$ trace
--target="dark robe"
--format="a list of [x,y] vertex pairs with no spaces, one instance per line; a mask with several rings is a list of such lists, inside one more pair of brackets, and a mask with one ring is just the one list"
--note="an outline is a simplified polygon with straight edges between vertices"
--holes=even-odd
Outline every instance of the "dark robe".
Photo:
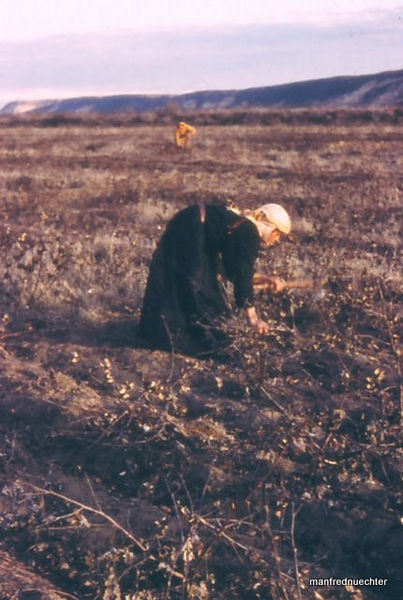
[[233,283],[235,303],[239,309],[253,304],[253,281],[254,263],[260,247],[260,240],[256,225],[223,206],[215,205],[194,205],[177,213],[169,223],[152,257],[140,322],[140,333],[152,347],[175,350],[191,354],[206,354],[224,347],[228,341],[225,335],[219,328],[219,319],[229,314],[230,306],[222,282],[223,276]]

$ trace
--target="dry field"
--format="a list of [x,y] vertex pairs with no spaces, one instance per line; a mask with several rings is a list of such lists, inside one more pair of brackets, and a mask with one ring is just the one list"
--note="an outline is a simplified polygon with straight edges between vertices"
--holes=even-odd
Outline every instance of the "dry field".
[[[0,119],[0,441],[0,600],[187,600],[374,600],[398,598],[402,588],[401,460],[401,363],[402,257],[401,250],[403,143],[402,111],[379,113],[261,112],[185,116],[198,130],[190,153],[174,147],[174,118],[167,114],[153,117],[9,118]],[[287,292],[275,298],[257,297],[258,310],[272,325],[268,337],[255,336],[241,314],[228,324],[233,334],[233,360],[218,362],[143,349],[135,332],[151,254],[167,220],[178,210],[199,199],[236,202],[242,209],[277,201],[288,209],[296,226],[291,240],[261,254],[258,270],[287,277],[328,278],[323,290]],[[309,586],[310,577],[386,578],[386,586]]]

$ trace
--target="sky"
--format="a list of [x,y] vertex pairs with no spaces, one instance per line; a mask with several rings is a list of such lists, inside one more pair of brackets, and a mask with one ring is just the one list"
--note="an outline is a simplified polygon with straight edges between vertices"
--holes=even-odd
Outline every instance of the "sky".
[[209,89],[241,89],[342,75],[357,75],[403,68],[403,0],[108,0],[1,0],[2,7],[0,25],[0,106],[10,101],[128,93],[179,93]]

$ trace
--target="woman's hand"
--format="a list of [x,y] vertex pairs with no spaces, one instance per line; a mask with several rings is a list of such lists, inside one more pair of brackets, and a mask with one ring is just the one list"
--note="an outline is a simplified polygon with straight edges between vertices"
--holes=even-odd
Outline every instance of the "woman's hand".
[[258,318],[255,307],[248,307],[246,310],[249,323],[259,334],[263,335],[267,335],[269,332],[269,327],[267,323]]
[[269,332],[269,326],[266,322],[259,319],[258,319],[256,323],[255,322],[254,327],[257,332],[258,333],[262,335],[267,335]]
[[281,278],[276,276],[271,276],[263,275],[256,273],[253,279],[253,286],[255,290],[267,290],[273,293],[279,293],[283,291],[287,285],[287,282]]
[[269,290],[273,292],[274,293],[279,293],[283,291],[286,286],[286,281],[279,277],[273,276],[274,277],[270,277],[269,288]]

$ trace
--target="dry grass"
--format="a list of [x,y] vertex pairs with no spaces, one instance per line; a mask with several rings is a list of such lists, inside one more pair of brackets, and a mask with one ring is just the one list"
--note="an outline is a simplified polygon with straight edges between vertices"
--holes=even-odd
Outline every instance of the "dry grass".
[[[0,588],[9,600],[26,590],[30,572],[35,572],[43,599],[70,594],[81,600],[232,599],[394,599],[401,587],[398,553],[402,534],[398,519],[401,466],[399,455],[401,406],[401,310],[402,134],[400,112],[258,111],[189,115],[198,132],[192,152],[177,151],[172,134],[177,115],[3,119],[0,123],[1,262],[0,399],[1,547],[8,562],[0,566]],[[229,199],[245,209],[272,201],[286,205],[296,225],[292,240],[261,256],[259,270],[288,278],[329,276],[324,296],[289,292],[275,299],[258,298],[258,309],[273,326],[268,338],[255,337],[241,317],[228,324],[234,337],[233,362],[226,364],[140,349],[135,332],[151,254],[164,226],[175,211],[199,199]],[[308,577],[388,577],[387,588],[309,588]],[[25,576],[12,587],[4,588],[10,559]]]

